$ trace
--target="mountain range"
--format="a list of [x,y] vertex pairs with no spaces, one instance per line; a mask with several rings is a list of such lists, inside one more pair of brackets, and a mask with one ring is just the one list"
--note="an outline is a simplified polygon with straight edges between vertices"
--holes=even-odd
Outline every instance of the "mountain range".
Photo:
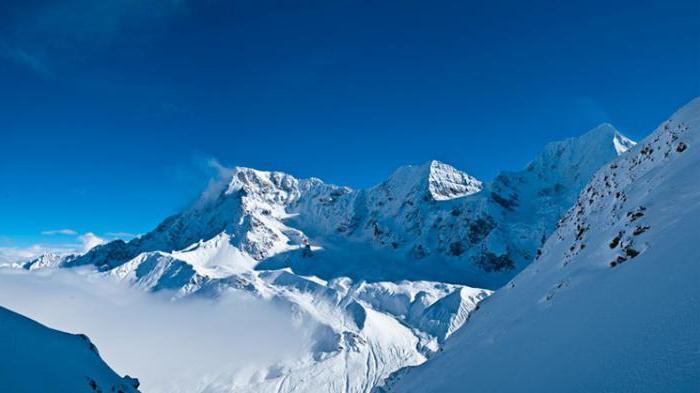
[[[127,242],[118,240],[96,247],[83,255],[45,256],[17,265],[26,269],[89,268],[96,277],[123,282],[143,291],[167,294],[176,302],[192,297],[218,298],[227,293],[243,293],[272,302],[312,327],[313,346],[296,359],[264,369],[242,382],[231,374],[215,376],[200,392],[369,392],[374,389],[401,392],[459,392],[469,385],[477,392],[515,391],[528,382],[544,391],[622,391],[624,386],[640,387],[628,391],[662,391],[660,375],[678,376],[677,392],[697,382],[697,356],[698,296],[693,283],[699,274],[692,260],[700,255],[692,243],[699,234],[693,223],[700,216],[699,155],[695,153],[700,115],[700,99],[693,100],[638,145],[605,123],[578,137],[550,144],[521,171],[502,172],[491,181],[483,181],[438,160],[402,167],[377,186],[358,190],[282,173],[235,167],[213,181],[192,205],[161,222],[154,230]],[[663,331],[646,352],[634,346]],[[607,370],[609,378],[593,377]]]
[[[252,269],[267,270],[290,267],[297,273],[330,279],[344,276],[367,281],[428,280],[497,289],[530,263],[560,217],[573,203],[577,195],[596,170],[635,144],[609,125],[604,124],[579,137],[549,144],[523,171],[501,173],[491,182],[486,183],[439,161],[399,168],[386,180],[375,187],[359,190],[324,183],[317,178],[299,179],[287,174],[238,167],[210,186],[192,206],[166,219],[152,231],[129,242],[118,240],[95,248],[86,254],[65,262],[65,266],[93,265],[103,271],[111,270],[150,252],[168,253],[172,258],[191,267],[193,276],[200,274],[199,282]],[[219,258],[219,252],[226,252],[227,258]]]
[[467,388],[476,392],[516,392],[528,387],[541,392],[697,392],[700,387],[700,333],[700,291],[697,284],[700,273],[699,257],[700,175],[700,97],[677,112],[637,146],[597,171],[545,243],[537,260],[482,304],[466,326],[449,340],[442,351],[423,366],[403,370],[392,377],[389,392],[461,392]]

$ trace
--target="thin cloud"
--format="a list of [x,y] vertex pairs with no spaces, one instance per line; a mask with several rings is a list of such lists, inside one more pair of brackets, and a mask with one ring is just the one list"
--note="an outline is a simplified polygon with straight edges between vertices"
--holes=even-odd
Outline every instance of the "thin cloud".
[[4,58],[15,62],[30,69],[38,74],[48,76],[50,71],[42,57],[37,52],[31,53],[21,48],[13,48],[4,43],[0,43],[0,58]]
[[109,232],[105,233],[105,236],[115,238],[129,238],[138,237],[139,235],[127,232]]
[[76,248],[80,245],[70,244],[56,245],[36,244],[24,247],[0,247],[0,265],[7,265],[21,262],[25,262],[38,257],[38,256],[51,253],[61,255],[71,254],[76,252]]
[[10,245],[0,247],[0,266],[21,262],[25,262],[38,257],[41,255],[50,253],[59,255],[78,254],[82,254],[97,246],[107,242],[105,239],[91,232],[89,232],[79,235],[75,231],[68,229],[44,231],[41,234],[56,235],[66,235],[75,236],[75,240],[69,243],[49,244],[38,243],[25,246],[18,246]]
[[70,229],[59,229],[55,230],[46,230],[41,232],[42,235],[67,235],[74,236],[78,234],[78,232],[74,230]]
[[3,35],[0,39],[0,57],[14,62],[44,76],[53,75],[56,69],[85,59],[91,52],[104,47],[119,38],[124,30],[135,25],[157,26],[159,22],[169,21],[174,16],[186,10],[185,1],[169,0],[140,1],[136,0],[61,0],[35,5],[16,5],[9,11],[10,16],[0,20],[4,28]]

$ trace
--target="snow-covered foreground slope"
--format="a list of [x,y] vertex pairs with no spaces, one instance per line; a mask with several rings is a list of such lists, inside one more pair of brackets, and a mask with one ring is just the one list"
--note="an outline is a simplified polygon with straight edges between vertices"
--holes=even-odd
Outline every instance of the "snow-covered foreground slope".
[[0,391],[16,393],[82,393],[108,392],[121,393],[137,392],[138,381],[129,377],[120,377],[103,362],[96,348],[86,336],[70,334],[51,329],[0,306]]
[[424,365],[397,373],[390,382],[391,392],[603,392],[698,392],[700,387],[700,226],[700,103],[699,97],[680,110],[636,147],[599,171],[579,196],[575,205],[560,222],[556,231],[547,241],[538,260],[484,302],[465,327],[448,340],[445,349]]

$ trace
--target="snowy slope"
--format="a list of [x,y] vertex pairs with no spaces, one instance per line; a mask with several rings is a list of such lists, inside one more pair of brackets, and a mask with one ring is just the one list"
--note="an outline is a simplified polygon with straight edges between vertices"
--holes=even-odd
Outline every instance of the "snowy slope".
[[68,392],[83,393],[105,392],[124,393],[137,392],[138,381],[129,377],[120,377],[103,362],[94,346],[86,336],[64,333],[49,328],[4,308],[0,307],[0,390],[4,392],[21,393],[63,393]]
[[698,248],[700,210],[700,97],[676,113],[640,144],[600,170],[586,187],[543,247],[541,257],[485,302],[465,326],[448,341],[444,351],[422,366],[397,373],[390,382],[391,392],[523,392],[697,392],[700,388],[700,290],[698,285],[700,252]]

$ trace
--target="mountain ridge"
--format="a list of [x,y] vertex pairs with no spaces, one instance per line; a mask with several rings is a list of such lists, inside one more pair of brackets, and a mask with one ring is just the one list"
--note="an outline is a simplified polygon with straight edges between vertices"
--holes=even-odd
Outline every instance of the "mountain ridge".
[[[423,279],[447,281],[446,277],[414,269],[423,260],[437,261],[457,283],[482,287],[496,287],[503,284],[532,259],[539,243],[573,199],[577,191],[594,171],[634,143],[605,123],[579,137],[549,144],[523,171],[503,173],[487,184],[453,167],[435,160],[418,165],[400,167],[387,180],[371,188],[358,190],[325,183],[316,178],[298,179],[285,173],[238,167],[226,172],[227,177],[210,185],[192,206],[164,220],[155,230],[128,242],[116,241],[95,248],[65,264],[69,266],[95,265],[104,270],[112,269],[146,251],[177,251],[225,233],[249,265],[290,267],[307,275],[319,275],[328,278],[357,271],[355,278],[377,279]],[[331,250],[364,243],[367,252],[380,260],[393,261],[382,266],[368,264],[345,268]],[[397,260],[408,260],[399,267]]]
[[526,386],[536,386],[543,392],[633,391],[638,392],[694,392],[700,384],[698,348],[700,344],[698,333],[700,296],[697,285],[698,276],[697,221],[700,216],[700,190],[697,184],[700,165],[700,97],[680,109],[629,152],[601,168],[579,194],[575,203],[560,220],[554,233],[547,240],[538,259],[485,301],[465,326],[448,341],[443,350],[423,365],[398,371],[380,391],[435,393],[461,392],[467,387],[476,392],[519,392]]

